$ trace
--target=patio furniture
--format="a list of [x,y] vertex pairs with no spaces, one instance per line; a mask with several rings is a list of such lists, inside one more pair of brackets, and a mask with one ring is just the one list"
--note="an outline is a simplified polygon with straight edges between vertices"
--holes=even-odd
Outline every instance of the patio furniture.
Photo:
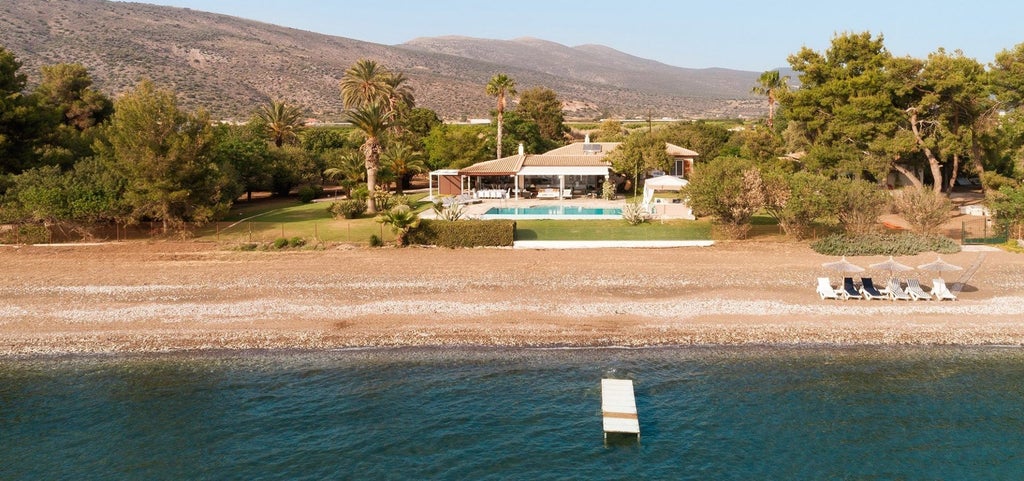
[[872,278],[868,277],[867,278],[861,277],[861,287],[859,291],[867,301],[876,299],[883,300],[889,298],[882,293],[874,286]]
[[817,292],[822,300],[827,299],[838,299],[842,293],[833,288],[828,278],[824,277],[817,278],[818,283],[817,288]]
[[938,300],[957,300],[957,297],[951,293],[942,278],[935,278],[932,282],[931,294]]
[[913,300],[931,300],[932,296],[923,290],[920,285],[918,279],[907,279],[907,287],[906,292],[910,295]]
[[845,277],[842,290],[846,299],[861,299],[862,297],[860,293],[853,282],[853,278],[849,277]]
[[890,278],[886,290],[891,300],[912,300],[911,296],[903,290],[901,283],[895,278]]

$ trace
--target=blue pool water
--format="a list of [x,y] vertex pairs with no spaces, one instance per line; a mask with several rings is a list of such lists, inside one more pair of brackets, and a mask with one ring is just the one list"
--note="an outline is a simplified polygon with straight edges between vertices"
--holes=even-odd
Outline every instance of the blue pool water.
[[483,214],[483,218],[622,218],[622,208],[595,208],[575,206],[566,206],[552,205],[550,206],[512,207],[492,207]]
[[[700,348],[525,350],[463,348],[359,350],[335,352],[0,360],[0,480],[390,479],[559,480],[563,479],[802,480],[839,479],[964,480],[1019,479],[1024,471],[1024,350],[997,348],[833,349],[802,348]],[[617,439],[606,445],[601,433],[600,380],[604,376],[634,379],[642,441]]]

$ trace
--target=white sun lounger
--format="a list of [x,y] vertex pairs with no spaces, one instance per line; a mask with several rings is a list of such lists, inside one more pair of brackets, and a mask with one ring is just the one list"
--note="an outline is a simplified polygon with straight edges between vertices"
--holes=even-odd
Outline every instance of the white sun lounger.
[[918,279],[908,279],[906,292],[910,295],[913,300],[932,300],[932,296],[923,290],[920,285]]
[[895,278],[889,279],[886,291],[888,294],[890,299],[894,301],[899,300],[912,300],[911,296],[903,290],[900,282]]
[[838,300],[843,293],[833,288],[828,278],[817,277],[818,284],[817,287],[817,292],[822,300],[827,299],[836,299]]
[[947,286],[942,278],[935,278],[932,282],[931,294],[938,300],[957,300],[956,296],[950,292]]

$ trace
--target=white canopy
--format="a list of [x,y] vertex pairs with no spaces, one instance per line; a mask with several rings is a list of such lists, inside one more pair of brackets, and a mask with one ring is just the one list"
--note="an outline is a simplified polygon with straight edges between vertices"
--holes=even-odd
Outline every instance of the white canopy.
[[644,189],[661,190],[672,190],[677,191],[688,184],[688,181],[674,176],[666,175],[645,179],[644,184]]

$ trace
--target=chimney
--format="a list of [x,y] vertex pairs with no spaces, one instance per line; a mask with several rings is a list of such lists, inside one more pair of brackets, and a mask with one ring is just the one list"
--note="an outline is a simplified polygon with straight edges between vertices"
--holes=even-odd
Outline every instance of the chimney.
[[520,143],[518,147],[518,155],[522,156],[523,154],[524,156],[524,147],[523,143]]

